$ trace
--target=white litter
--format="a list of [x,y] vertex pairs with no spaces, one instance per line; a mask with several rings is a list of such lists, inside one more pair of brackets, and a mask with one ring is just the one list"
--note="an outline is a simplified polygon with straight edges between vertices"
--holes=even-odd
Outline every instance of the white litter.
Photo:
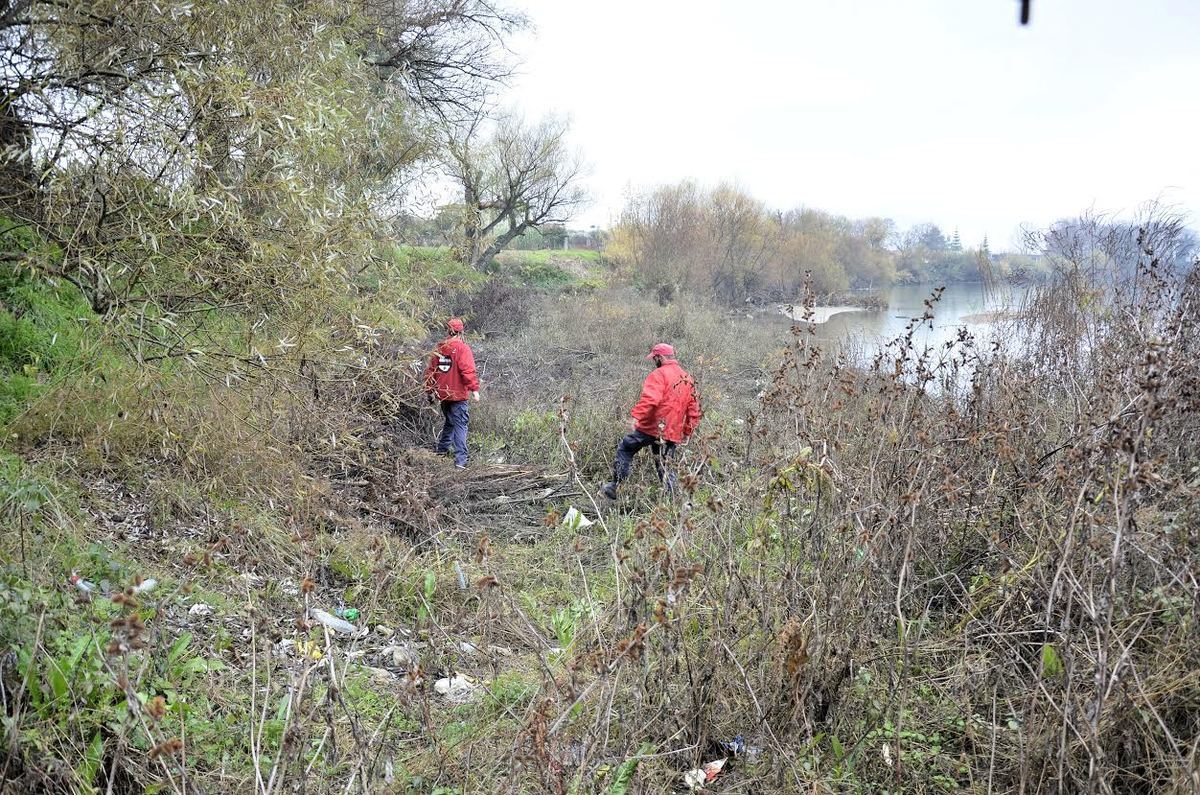
[[157,585],[156,579],[152,578],[144,579],[139,585],[134,586],[131,591],[135,594],[143,594],[152,591]]
[[358,632],[358,628],[354,625],[327,612],[315,608],[310,611],[314,619],[325,626],[336,631],[353,634]]
[[214,611],[212,607],[204,603],[195,603],[188,611],[190,615],[197,616],[209,616],[213,615]]
[[435,692],[443,696],[449,701],[456,704],[468,703],[477,697],[480,687],[472,678],[461,674],[456,674],[451,677],[445,677],[437,680],[434,686]]
[[408,670],[415,667],[419,664],[420,656],[419,650],[411,643],[405,643],[398,645],[388,646],[380,651],[380,657],[386,662],[397,668]]
[[695,768],[684,774],[684,783],[691,791],[698,791],[704,784],[715,780],[722,771],[727,761],[726,757],[706,763],[702,768]]
[[596,523],[589,519],[581,512],[573,506],[569,508],[562,521],[562,524],[572,529],[580,529],[588,527]]

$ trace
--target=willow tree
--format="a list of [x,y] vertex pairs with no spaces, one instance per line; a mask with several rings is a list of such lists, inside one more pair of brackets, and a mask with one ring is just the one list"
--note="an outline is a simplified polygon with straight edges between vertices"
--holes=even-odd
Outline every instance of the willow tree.
[[419,2],[266,0],[239,5],[216,0],[0,0],[0,171],[4,176],[3,213],[55,243],[56,256],[27,264],[42,277],[73,283],[142,361],[191,356],[220,344],[205,322],[210,315],[242,317],[248,330],[237,354],[246,361],[262,361],[267,340],[302,333],[318,324],[325,308],[375,250],[381,197],[436,148],[429,111],[463,102],[504,73],[498,37],[520,21],[479,0],[423,0]]

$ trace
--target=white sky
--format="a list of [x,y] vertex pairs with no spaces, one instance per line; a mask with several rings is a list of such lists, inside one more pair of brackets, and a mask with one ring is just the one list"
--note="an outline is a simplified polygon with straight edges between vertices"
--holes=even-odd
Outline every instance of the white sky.
[[994,250],[1017,247],[1019,224],[1040,225],[1090,209],[1130,215],[1144,201],[1157,198],[1179,207],[1197,227],[1200,219],[1200,0],[1033,0],[1031,26],[1019,27],[1017,0],[605,0],[509,0],[528,14],[537,31],[515,41],[520,71],[503,101],[532,116],[555,111],[572,119],[574,142],[593,166],[588,185],[595,200],[572,224],[610,226],[629,191],[690,177],[707,184],[730,179],[774,208],[809,206],[854,216],[886,215],[902,226],[933,220],[948,234],[958,226],[965,244],[976,245],[986,232]]

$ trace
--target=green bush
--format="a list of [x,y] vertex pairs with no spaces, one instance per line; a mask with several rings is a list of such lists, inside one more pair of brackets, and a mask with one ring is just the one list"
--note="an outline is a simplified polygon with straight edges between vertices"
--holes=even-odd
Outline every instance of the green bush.
[[[15,263],[4,263],[0,268],[0,424],[4,424],[40,395],[50,379],[78,361],[88,333],[88,325],[94,316],[91,308],[75,288],[39,279]],[[5,247],[16,245],[22,251],[39,251],[40,242],[27,228],[5,236]],[[39,252],[45,257],[54,253],[46,247]],[[0,217],[0,226],[7,223]]]

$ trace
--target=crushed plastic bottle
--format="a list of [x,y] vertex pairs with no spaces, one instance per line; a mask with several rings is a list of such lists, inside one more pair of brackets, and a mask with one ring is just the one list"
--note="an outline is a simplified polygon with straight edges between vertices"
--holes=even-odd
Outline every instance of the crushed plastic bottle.
[[83,578],[76,572],[72,572],[69,578],[70,583],[76,588],[82,592],[88,594],[93,594],[99,591],[99,586]]
[[336,631],[353,634],[358,632],[358,628],[352,624],[327,612],[315,608],[311,610],[312,617],[317,621],[327,627]]

